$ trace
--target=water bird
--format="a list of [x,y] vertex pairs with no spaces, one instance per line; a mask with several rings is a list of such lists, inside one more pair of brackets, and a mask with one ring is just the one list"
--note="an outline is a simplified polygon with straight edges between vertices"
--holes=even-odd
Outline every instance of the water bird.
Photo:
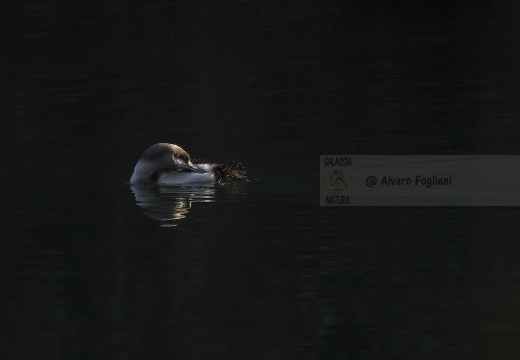
[[191,159],[188,153],[179,146],[168,143],[156,143],[145,150],[136,164],[132,175],[129,182],[134,185],[158,184],[161,185],[179,185],[197,183],[218,183],[230,179],[247,180],[246,171],[242,163],[237,163],[232,161],[225,164],[205,163]]

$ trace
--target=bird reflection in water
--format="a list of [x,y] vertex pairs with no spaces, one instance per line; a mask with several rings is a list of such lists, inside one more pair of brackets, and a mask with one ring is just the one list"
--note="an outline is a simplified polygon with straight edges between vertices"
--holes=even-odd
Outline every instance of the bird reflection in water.
[[247,187],[246,184],[234,183],[228,183],[226,184],[216,184],[201,186],[145,186],[131,185],[130,187],[134,195],[137,204],[150,219],[156,220],[161,222],[160,227],[168,227],[177,226],[176,221],[186,218],[194,203],[201,203],[210,202],[221,201],[222,197],[226,201],[238,201],[245,197]]

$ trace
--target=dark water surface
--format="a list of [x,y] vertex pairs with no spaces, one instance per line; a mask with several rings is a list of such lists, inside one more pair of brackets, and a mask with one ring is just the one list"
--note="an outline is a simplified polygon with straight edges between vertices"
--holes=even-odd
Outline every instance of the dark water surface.
[[[512,1],[474,3],[439,1],[423,5],[402,1],[389,5],[381,1],[312,2],[268,1],[258,4],[248,0],[216,2],[77,2],[6,2],[1,4],[0,73],[1,88],[0,109],[0,359],[518,359],[520,355],[520,212],[518,208],[380,207],[319,207],[319,154],[519,154],[519,6]],[[216,161],[244,161],[251,181],[195,188],[132,188],[127,183],[138,157],[147,146],[162,141],[182,145],[193,157]]]

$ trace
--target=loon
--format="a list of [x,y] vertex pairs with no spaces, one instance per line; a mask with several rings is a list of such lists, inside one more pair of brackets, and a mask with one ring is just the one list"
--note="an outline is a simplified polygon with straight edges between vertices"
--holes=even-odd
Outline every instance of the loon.
[[176,145],[168,143],[156,143],[145,150],[136,164],[132,175],[129,182],[133,185],[144,185],[148,184],[169,185],[179,185],[195,183],[219,183],[228,179],[232,179],[247,180],[246,171],[244,167],[241,163],[229,162],[225,164],[203,163],[195,161],[191,161],[189,154],[180,147]]

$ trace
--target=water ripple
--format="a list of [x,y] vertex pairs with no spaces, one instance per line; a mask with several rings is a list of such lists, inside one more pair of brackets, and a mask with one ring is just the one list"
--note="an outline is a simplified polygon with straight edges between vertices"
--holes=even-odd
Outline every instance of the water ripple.
[[175,221],[185,218],[191,209],[194,203],[204,203],[222,201],[230,202],[237,201],[241,201],[247,195],[247,184],[243,183],[228,183],[224,184],[216,184],[200,186],[130,186],[136,200],[136,204],[144,210],[143,212],[151,219],[161,221],[161,226],[176,226]]

